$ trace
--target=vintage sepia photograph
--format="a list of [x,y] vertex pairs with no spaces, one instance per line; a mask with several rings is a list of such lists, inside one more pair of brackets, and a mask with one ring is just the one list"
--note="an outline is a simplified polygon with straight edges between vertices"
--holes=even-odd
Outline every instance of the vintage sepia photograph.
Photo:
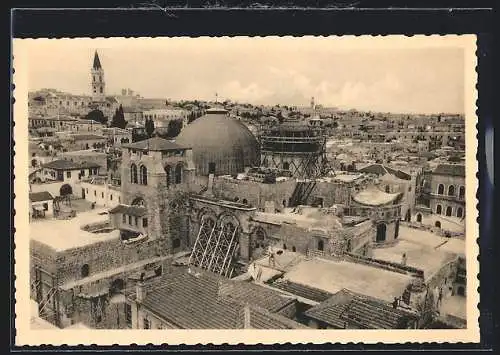
[[28,39],[14,40],[16,212],[16,328],[21,344],[78,344],[183,343],[340,342],[477,341],[479,337],[478,313],[477,177],[475,36],[355,36],[307,37],[224,37]]

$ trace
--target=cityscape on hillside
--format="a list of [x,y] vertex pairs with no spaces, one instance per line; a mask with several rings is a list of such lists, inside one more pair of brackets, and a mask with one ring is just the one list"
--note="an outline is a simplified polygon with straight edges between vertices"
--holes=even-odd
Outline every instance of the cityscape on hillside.
[[412,114],[371,111],[324,106],[313,95],[302,105],[258,105],[227,99],[232,93],[215,93],[212,101],[144,97],[127,87],[114,96],[107,92],[106,64],[97,50],[88,60],[89,93],[80,96],[52,88],[30,91],[28,97],[31,327],[36,329],[466,329],[467,288],[465,241],[465,116],[459,113]]

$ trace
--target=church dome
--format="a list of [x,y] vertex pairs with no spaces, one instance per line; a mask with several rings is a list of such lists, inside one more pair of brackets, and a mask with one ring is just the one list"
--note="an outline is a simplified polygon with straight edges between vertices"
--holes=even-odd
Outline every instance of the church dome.
[[233,119],[228,116],[227,111],[220,109],[211,109],[206,111],[206,114],[191,123],[184,128],[176,139],[176,143],[187,147],[191,147],[193,152],[193,158],[197,175],[207,175],[212,172],[218,175],[233,175],[243,172],[245,167],[253,166],[259,163],[259,148],[257,140],[248,128],[238,120]]

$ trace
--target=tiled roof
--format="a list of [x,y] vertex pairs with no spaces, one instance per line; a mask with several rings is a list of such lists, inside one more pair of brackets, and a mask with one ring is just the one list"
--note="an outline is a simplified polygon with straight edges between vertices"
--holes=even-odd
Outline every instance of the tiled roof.
[[445,175],[454,176],[465,177],[465,165],[453,164],[439,164],[435,169],[432,174],[439,175]]
[[[154,284],[148,287],[146,296],[142,303],[144,307],[148,309],[159,317],[184,329],[232,329],[241,327],[240,312],[244,302],[248,302],[250,307],[254,306],[262,308],[270,312],[275,312],[296,301],[281,295],[277,292],[252,283],[240,281],[232,281],[204,271],[198,277],[182,269],[182,271],[175,271],[164,276],[160,284]],[[134,295],[130,296],[134,300]]]
[[387,172],[383,165],[379,164],[372,164],[357,170],[360,172],[371,174],[381,175],[385,175]]
[[95,163],[89,162],[76,163],[68,160],[60,159],[62,160],[55,160],[45,164],[41,167],[58,170],[76,170],[88,168],[99,168],[100,166],[101,165]]
[[132,216],[142,217],[142,216],[146,215],[147,211],[145,207],[139,206],[131,206],[119,204],[108,212],[111,214],[118,214],[116,213],[124,214]]
[[148,139],[129,144],[125,144],[121,147],[140,150],[157,151],[161,151],[182,150],[187,149],[175,143],[165,139],[158,137],[155,137]]
[[[291,319],[285,317],[279,314],[272,313],[260,307],[254,306],[248,306],[249,318],[249,328],[254,329],[294,329],[309,328]],[[238,317],[239,322],[236,327],[239,328],[245,328],[245,306],[239,308],[240,310]]]
[[42,192],[37,192],[29,193],[29,198],[31,202],[36,202],[53,200],[55,198],[47,191],[40,191]]
[[403,329],[407,327],[409,321],[416,319],[414,315],[400,308],[394,308],[386,302],[354,293],[348,290],[341,290],[326,301],[305,311],[305,315],[338,328],[344,328],[345,322],[357,324],[358,328],[369,329]]
[[272,284],[273,288],[274,287],[304,298],[314,301],[318,302],[322,302],[330,298],[333,294],[325,291],[308,286],[292,282],[288,280],[280,280]]
[[410,180],[411,176],[403,171],[394,169],[377,163],[378,164],[372,164],[364,167],[358,170],[360,172],[371,174],[380,175],[378,176],[384,175],[388,173],[397,177],[400,179],[406,180]]

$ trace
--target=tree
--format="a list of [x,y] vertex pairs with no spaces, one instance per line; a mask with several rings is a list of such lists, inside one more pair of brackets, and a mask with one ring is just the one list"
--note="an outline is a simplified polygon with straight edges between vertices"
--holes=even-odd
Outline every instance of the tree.
[[178,119],[177,120],[173,120],[169,121],[167,133],[167,136],[170,138],[174,138],[178,136],[181,131],[183,123],[182,120]]
[[97,109],[90,111],[83,119],[96,121],[105,125],[107,124],[107,117],[104,116],[103,112]]
[[146,119],[145,126],[146,132],[148,137],[152,137],[153,134],[155,129],[154,125],[154,121],[151,119]]
[[120,105],[118,109],[116,111],[112,119],[111,126],[112,127],[116,127],[118,128],[125,129],[127,123],[124,116],[124,113],[122,105]]

